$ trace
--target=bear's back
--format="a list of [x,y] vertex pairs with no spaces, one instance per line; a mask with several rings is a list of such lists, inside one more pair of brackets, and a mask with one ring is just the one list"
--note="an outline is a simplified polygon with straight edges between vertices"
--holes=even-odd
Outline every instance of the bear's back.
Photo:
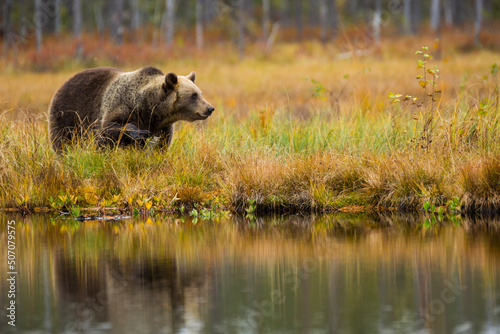
[[55,149],[60,149],[63,140],[70,140],[77,130],[87,131],[92,126],[98,126],[97,122],[100,117],[100,111],[103,95],[106,89],[116,76],[124,72],[121,70],[109,67],[98,67],[80,72],[71,78],[57,91],[52,100],[49,113],[51,140]]

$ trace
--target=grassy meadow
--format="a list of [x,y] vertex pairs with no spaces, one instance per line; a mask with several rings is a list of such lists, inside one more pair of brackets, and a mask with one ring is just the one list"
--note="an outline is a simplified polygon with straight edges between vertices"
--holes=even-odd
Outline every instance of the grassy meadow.
[[[335,47],[313,42],[279,44],[268,54],[255,45],[244,59],[238,59],[237,52],[220,45],[201,52],[185,48],[181,51],[150,50],[148,54],[134,58],[121,49],[115,58],[91,51],[83,61],[74,61],[68,56],[48,65],[51,54],[34,55],[28,51],[17,55],[15,66],[9,58],[0,61],[0,207],[29,211],[40,208],[79,212],[80,208],[112,209],[126,211],[179,211],[196,209],[205,214],[227,211],[257,214],[269,212],[320,212],[355,206],[419,210],[426,203],[442,207],[457,197],[463,212],[500,210],[500,151],[499,54],[485,49],[463,52],[457,47],[444,45],[441,59],[427,58],[423,54],[435,54],[434,39],[412,37],[386,40],[379,50],[369,50],[361,57],[341,56]],[[85,67],[111,65],[129,70],[151,65],[186,76],[192,70],[197,71],[197,83],[216,110],[208,120],[191,124],[177,123],[172,145],[168,150],[124,148],[99,150],[92,141],[81,141],[59,157],[51,149],[47,129],[47,111],[52,95],[71,76]],[[123,48],[133,54],[141,48],[128,45]]]

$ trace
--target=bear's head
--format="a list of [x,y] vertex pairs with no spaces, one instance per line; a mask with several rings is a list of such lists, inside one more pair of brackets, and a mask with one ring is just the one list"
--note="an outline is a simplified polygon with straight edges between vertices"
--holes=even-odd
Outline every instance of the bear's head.
[[162,87],[163,91],[166,96],[166,100],[171,104],[170,111],[172,116],[178,120],[182,120],[192,122],[198,120],[203,120],[212,115],[214,108],[203,98],[201,90],[195,85],[195,80],[196,76],[195,72],[191,72],[188,76],[178,76],[173,73],[168,73],[165,77]]

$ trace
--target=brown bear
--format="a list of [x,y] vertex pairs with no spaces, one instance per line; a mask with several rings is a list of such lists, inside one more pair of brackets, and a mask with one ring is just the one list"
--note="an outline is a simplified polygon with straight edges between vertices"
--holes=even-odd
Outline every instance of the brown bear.
[[144,143],[153,136],[159,137],[159,146],[169,146],[173,133],[173,123],[183,120],[191,122],[208,118],[215,109],[202,97],[200,89],[195,85],[195,73],[191,72],[188,76],[178,76],[173,73],[163,74],[162,70],[152,67],[145,67],[132,72],[125,72],[111,67],[100,67],[82,71],[71,78],[54,94],[49,109],[49,128],[52,145],[56,152],[60,152],[65,144],[70,142],[75,138],[81,138],[85,135],[96,134],[100,144],[114,144],[127,145],[138,142]]

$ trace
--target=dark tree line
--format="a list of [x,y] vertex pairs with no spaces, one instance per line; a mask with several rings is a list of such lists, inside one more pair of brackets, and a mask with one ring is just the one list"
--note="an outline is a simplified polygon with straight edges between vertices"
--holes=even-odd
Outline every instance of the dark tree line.
[[33,38],[38,51],[42,49],[44,36],[72,33],[76,41],[78,56],[82,53],[82,32],[97,33],[101,38],[107,33],[117,45],[137,32],[147,30],[154,44],[171,46],[178,31],[193,31],[193,44],[203,48],[207,29],[216,32],[222,37],[233,40],[242,53],[247,39],[260,40],[270,46],[281,28],[293,28],[299,41],[305,38],[307,29],[314,28],[319,32],[316,37],[325,43],[336,38],[339,29],[359,24],[370,26],[370,34],[374,43],[379,43],[382,28],[386,25],[395,25],[403,34],[417,34],[424,25],[428,25],[434,30],[439,30],[441,26],[462,26],[470,23],[474,28],[475,43],[479,43],[479,34],[484,20],[493,20],[500,16],[500,1],[496,0],[315,0],[309,1],[299,0],[85,0],[1,0],[0,26],[4,53],[11,49],[15,50]]

